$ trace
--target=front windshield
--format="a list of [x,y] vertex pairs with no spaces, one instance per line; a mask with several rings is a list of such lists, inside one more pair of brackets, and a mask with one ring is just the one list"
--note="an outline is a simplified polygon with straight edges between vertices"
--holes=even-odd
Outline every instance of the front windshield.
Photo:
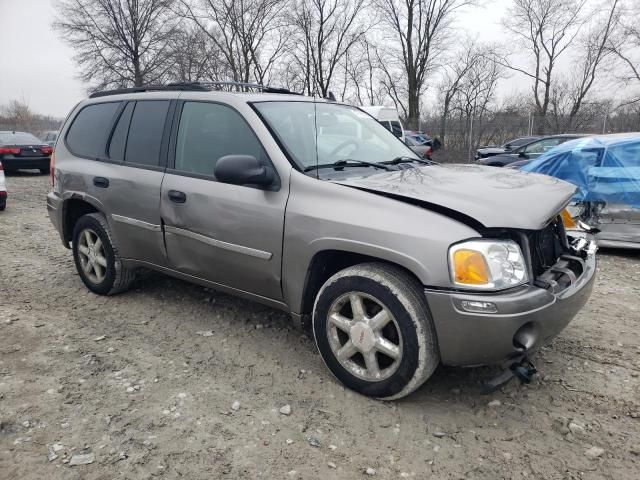
[[289,154],[302,170],[317,165],[328,165],[342,160],[372,162],[378,163],[391,161],[399,157],[417,158],[413,152],[371,116],[354,107],[336,104],[282,101],[284,102],[260,102],[253,104],[274,132]]

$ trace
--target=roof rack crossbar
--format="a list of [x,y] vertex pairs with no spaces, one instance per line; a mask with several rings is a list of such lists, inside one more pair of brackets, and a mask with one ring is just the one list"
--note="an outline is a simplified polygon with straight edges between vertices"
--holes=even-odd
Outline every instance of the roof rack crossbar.
[[273,93],[302,95],[284,88],[274,87],[251,83],[228,81],[214,81],[210,82],[175,82],[164,85],[152,85],[115,89],[95,92],[89,95],[89,98],[94,98],[113,95],[131,93],[135,93],[151,91],[208,91],[212,90],[225,91],[236,91],[240,92],[257,91],[265,93]]

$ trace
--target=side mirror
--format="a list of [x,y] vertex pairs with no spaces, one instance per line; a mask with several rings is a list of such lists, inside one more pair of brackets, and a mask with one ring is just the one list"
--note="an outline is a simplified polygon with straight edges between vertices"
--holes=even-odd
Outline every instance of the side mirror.
[[528,158],[527,154],[523,151],[521,151],[518,153],[518,157],[526,159],[527,158]]
[[263,164],[253,156],[249,155],[227,155],[218,159],[214,169],[214,175],[219,182],[237,185],[254,185],[264,187],[269,187],[274,186],[276,175],[272,168]]

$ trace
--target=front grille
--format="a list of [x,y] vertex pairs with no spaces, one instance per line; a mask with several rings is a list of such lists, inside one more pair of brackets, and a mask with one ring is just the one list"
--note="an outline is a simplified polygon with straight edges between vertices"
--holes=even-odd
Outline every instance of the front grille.
[[527,233],[533,272],[536,277],[540,275],[554,265],[562,254],[566,253],[566,234],[560,217],[556,217],[552,222],[543,229]]

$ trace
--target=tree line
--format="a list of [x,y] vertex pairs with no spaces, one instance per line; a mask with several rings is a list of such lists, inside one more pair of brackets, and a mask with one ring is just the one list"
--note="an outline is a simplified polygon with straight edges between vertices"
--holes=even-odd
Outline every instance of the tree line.
[[[358,105],[394,104],[410,129],[418,129],[428,120],[431,131],[447,145],[451,123],[492,117],[515,108],[532,113],[536,120],[533,133],[578,129],[590,112],[627,110],[640,106],[640,4],[635,0],[511,0],[507,11],[495,13],[509,41],[505,44],[483,43],[465,33],[457,22],[461,14],[483,7],[482,0],[60,0],[54,27],[72,47],[83,79],[94,90],[179,81],[233,81],[281,86],[293,91],[326,96],[332,92],[338,99]],[[510,97],[500,96],[499,87],[509,77],[519,78],[520,91]],[[611,93],[624,90],[630,92],[621,99]]]

